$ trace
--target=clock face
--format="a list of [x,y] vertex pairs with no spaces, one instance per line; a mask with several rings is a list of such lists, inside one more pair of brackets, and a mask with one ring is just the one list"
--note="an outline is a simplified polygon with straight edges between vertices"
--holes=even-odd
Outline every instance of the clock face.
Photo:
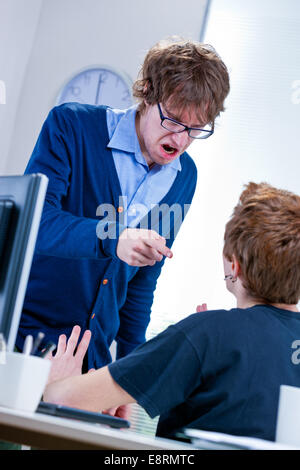
[[115,108],[124,109],[129,107],[133,104],[130,79],[116,71],[112,69],[104,67],[94,67],[82,71],[73,77],[63,88],[57,100],[57,104],[69,102],[76,102],[97,105],[107,105]]

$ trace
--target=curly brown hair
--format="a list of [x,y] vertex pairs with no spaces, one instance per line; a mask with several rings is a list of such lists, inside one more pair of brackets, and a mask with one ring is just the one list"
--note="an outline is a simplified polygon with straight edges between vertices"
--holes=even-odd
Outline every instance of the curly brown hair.
[[250,182],[242,193],[239,202],[235,208],[232,217],[227,224],[225,229],[223,254],[231,262],[233,253],[240,264],[243,285],[250,296],[267,303],[297,304],[300,298],[300,197],[286,190],[277,189],[266,183],[257,184]]
[[199,118],[200,122],[213,123],[215,119],[224,108],[224,101],[229,92],[229,75],[226,67],[212,46],[192,41],[187,41],[176,38],[171,38],[159,42],[150,49],[146,56],[138,78],[133,86],[133,95],[141,101],[139,109],[142,113],[145,108],[144,100],[151,105],[161,103],[165,105],[169,104],[180,113],[186,109],[192,107]]

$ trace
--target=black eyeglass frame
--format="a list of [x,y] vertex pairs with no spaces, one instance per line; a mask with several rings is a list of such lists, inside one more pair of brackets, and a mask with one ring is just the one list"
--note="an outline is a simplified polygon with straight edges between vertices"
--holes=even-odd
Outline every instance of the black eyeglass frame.
[[[211,136],[214,132],[214,124],[212,124],[212,128],[210,131],[205,129],[200,128],[188,127],[174,119],[167,117],[166,118],[163,114],[159,103],[157,103],[158,108],[161,121],[161,126],[165,129],[175,133],[183,133],[181,132],[187,131],[189,136],[190,137],[194,139],[206,139]],[[165,120],[170,121],[179,125],[184,129],[177,131],[173,131],[164,126],[163,123]],[[199,136],[193,136],[189,133],[193,130],[197,130],[205,133],[201,135]]]

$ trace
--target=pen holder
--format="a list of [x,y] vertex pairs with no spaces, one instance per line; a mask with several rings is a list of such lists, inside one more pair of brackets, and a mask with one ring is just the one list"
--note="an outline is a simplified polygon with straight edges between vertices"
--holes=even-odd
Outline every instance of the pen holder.
[[34,412],[38,405],[45,389],[51,366],[51,361],[34,356],[13,352],[7,352],[5,363],[0,365],[0,406],[2,406],[24,411],[29,411]]

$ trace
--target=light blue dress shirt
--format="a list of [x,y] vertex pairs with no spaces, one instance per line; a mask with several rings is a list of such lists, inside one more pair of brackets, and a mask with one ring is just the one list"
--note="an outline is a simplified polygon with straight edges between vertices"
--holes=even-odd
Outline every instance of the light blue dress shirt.
[[181,164],[179,158],[165,165],[154,164],[150,170],[141,151],[135,128],[135,120],[137,105],[135,105],[126,110],[107,109],[107,124],[110,141],[108,146],[112,151],[114,161],[122,192],[124,212],[124,225],[132,227],[135,227],[145,214],[150,211],[153,206],[159,203],[167,193],[171,187],[177,175],[177,171],[181,171]]

